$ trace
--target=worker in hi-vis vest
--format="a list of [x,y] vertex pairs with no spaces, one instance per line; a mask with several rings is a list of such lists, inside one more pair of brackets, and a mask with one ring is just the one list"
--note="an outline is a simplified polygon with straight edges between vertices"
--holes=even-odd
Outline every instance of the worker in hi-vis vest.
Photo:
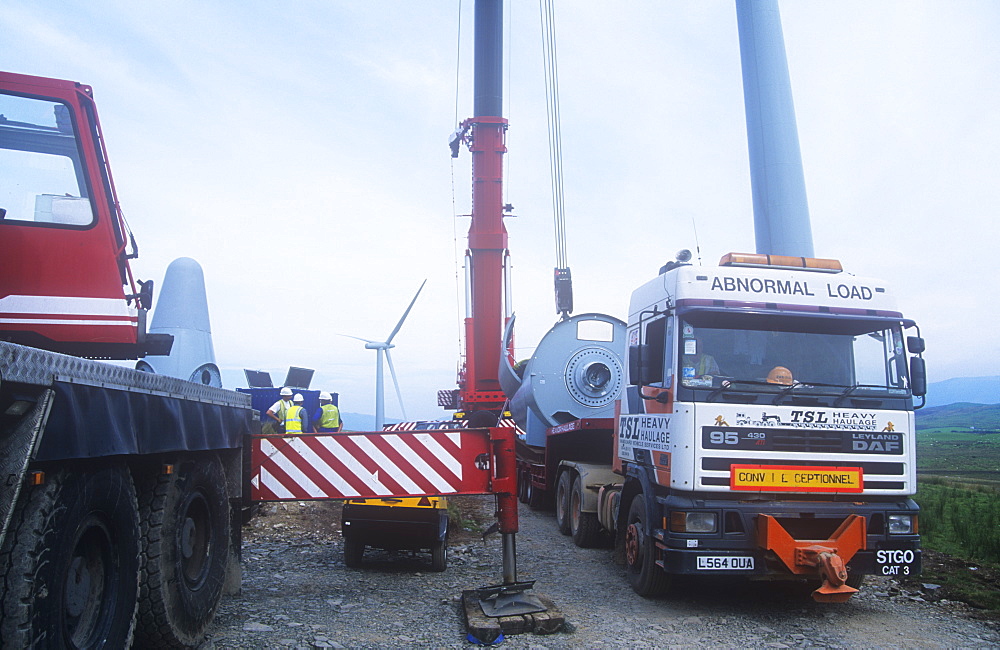
[[320,406],[314,413],[312,420],[315,426],[317,432],[337,432],[341,431],[343,425],[338,407],[332,403],[332,397],[330,393],[326,392],[321,392],[319,396]]
[[309,427],[309,420],[308,413],[302,405],[304,400],[301,394],[296,393],[293,398],[293,405],[287,409],[285,417],[285,435],[297,435],[302,433],[312,431]]
[[267,434],[279,434],[284,432],[284,422],[287,411],[293,404],[292,398],[293,394],[291,389],[287,387],[282,387],[279,393],[279,399],[267,410],[265,414],[271,421],[265,423],[262,428],[262,433]]

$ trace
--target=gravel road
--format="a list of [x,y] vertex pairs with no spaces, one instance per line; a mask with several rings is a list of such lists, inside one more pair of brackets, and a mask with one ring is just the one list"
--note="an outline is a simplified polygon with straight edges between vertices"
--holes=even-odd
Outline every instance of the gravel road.
[[[644,600],[628,588],[623,569],[612,562],[610,549],[580,549],[556,530],[552,513],[534,512],[521,505],[517,552],[519,580],[537,580],[534,591],[551,598],[567,619],[567,631],[545,636],[530,634],[510,636],[500,645],[511,648],[814,647],[878,647],[955,648],[1000,646],[1000,624],[974,619],[964,605],[947,601],[929,602],[928,594],[907,590],[891,579],[869,579],[860,594],[844,605],[823,605],[782,586],[731,580],[676,584],[669,596]],[[242,595],[225,598],[202,648],[401,648],[406,647],[469,648],[459,610],[461,591],[501,581],[500,539],[494,534],[485,541],[469,533],[453,536],[447,572],[431,573],[429,556],[368,551],[362,569],[349,569],[344,565],[337,504],[272,504],[245,529]],[[480,511],[485,516],[492,510],[492,499],[482,497]]]

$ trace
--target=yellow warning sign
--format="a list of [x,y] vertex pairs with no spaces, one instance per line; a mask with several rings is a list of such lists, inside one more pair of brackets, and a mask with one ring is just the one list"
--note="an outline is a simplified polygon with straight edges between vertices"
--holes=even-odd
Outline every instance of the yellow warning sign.
[[863,470],[859,467],[840,467],[737,465],[731,465],[731,490],[760,491],[829,492],[859,493],[863,491]]

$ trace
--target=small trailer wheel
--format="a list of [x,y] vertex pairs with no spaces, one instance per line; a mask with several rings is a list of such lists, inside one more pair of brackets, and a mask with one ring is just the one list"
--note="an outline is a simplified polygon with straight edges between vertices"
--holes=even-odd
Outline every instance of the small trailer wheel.
[[344,538],[344,560],[347,567],[352,568],[359,568],[362,564],[365,544],[351,537]]

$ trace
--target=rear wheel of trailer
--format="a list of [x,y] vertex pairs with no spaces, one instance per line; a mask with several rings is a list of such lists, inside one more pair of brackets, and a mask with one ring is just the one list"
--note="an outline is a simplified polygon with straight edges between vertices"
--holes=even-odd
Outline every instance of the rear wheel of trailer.
[[581,476],[576,476],[573,481],[569,499],[569,516],[571,532],[574,542],[578,547],[589,548],[598,545],[602,538],[601,529],[596,513],[583,511],[583,506],[585,499],[583,481]]
[[572,471],[565,470],[560,473],[557,485],[555,500],[555,510],[557,527],[563,535],[571,535],[570,510],[570,495],[572,488]]

